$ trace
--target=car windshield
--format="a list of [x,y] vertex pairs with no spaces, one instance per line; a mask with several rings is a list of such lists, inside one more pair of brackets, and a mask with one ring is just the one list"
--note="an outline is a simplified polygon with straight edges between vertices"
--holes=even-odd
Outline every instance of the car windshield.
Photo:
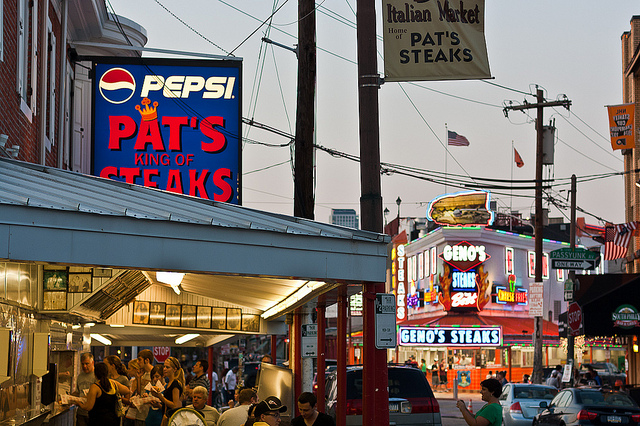
[[558,390],[553,388],[547,388],[528,386],[516,386],[514,390],[514,397],[517,399],[545,399],[549,400],[553,399],[558,392]]
[[[413,398],[417,398],[434,397],[433,393],[430,388],[426,379],[420,370],[404,368],[388,368],[389,398],[402,398],[406,399]],[[361,399],[363,383],[362,378],[362,369],[350,371],[347,375],[347,399]]]
[[583,390],[579,392],[581,402],[585,405],[605,405],[628,406],[636,406],[637,404],[630,398],[626,394],[613,392],[609,393],[605,393],[604,392]]

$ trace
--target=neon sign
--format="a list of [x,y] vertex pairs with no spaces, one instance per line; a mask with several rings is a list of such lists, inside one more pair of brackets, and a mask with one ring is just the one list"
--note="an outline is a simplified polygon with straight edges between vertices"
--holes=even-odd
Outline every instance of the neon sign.
[[479,265],[492,257],[486,253],[484,245],[475,246],[466,241],[463,241],[452,246],[450,245],[446,245],[439,257],[456,269],[465,272]]
[[497,347],[501,346],[503,340],[501,327],[399,327],[398,338],[398,343],[403,346],[444,346],[467,347],[474,346],[493,347]]
[[398,266],[397,273],[396,304],[397,304],[396,313],[396,319],[402,321],[406,319],[406,309],[405,305],[406,287],[405,260],[405,246],[401,244],[397,246],[396,252],[397,254],[397,262]]
[[485,191],[472,191],[452,194],[446,194],[433,199],[430,203],[427,209],[427,219],[441,225],[466,226],[486,226],[492,224],[494,219],[494,213],[489,209],[490,193]]
[[496,293],[494,302],[500,304],[515,304],[524,306],[528,304],[528,293],[526,289],[520,288],[516,289],[512,291],[503,286],[494,286]]
[[[528,251],[527,255],[528,265],[528,275],[531,279],[535,277],[535,251]],[[542,279],[549,279],[549,253],[543,253],[542,262]]]

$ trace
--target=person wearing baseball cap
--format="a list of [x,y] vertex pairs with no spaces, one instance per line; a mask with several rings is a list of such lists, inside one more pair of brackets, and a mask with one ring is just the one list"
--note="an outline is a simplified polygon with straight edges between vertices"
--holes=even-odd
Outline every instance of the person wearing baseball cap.
[[287,411],[287,407],[283,405],[279,398],[274,396],[270,396],[257,404],[253,410],[253,414],[255,421],[254,426],[277,426],[281,423],[280,413],[283,413]]

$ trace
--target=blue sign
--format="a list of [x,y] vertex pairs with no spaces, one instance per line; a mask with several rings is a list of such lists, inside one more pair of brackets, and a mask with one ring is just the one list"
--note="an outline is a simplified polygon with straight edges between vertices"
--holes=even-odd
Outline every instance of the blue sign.
[[241,164],[241,60],[198,60],[101,58],[94,65],[93,163],[92,168],[94,175],[125,182],[218,201],[240,204]]

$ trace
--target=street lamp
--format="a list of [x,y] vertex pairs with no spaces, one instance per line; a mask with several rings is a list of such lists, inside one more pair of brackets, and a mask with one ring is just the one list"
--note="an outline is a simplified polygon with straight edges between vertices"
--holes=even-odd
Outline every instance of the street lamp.
[[399,196],[396,200],[396,203],[398,207],[398,212],[397,216],[399,220],[400,217],[400,206],[402,201],[400,197]]
[[386,206],[383,212],[384,216],[385,226],[387,225],[387,217],[390,212],[388,208]]

